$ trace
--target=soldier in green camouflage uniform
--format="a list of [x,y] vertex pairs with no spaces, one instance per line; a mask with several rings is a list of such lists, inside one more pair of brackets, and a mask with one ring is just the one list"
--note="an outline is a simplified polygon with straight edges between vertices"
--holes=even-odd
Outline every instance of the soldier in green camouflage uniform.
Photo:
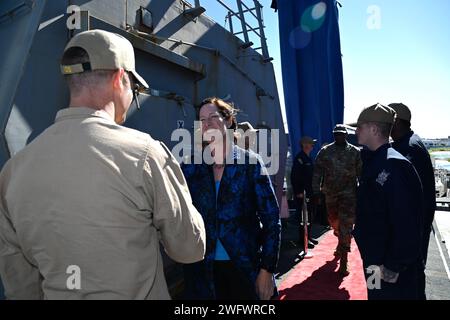
[[356,196],[357,180],[361,173],[362,163],[360,155],[360,150],[347,142],[347,132],[345,126],[337,124],[333,131],[335,142],[324,146],[319,152],[317,156],[313,174],[312,186],[314,195],[314,199],[319,199],[320,192],[325,194],[329,222],[339,240],[335,253],[340,260],[340,265],[339,272],[343,275],[348,275],[347,260],[347,256],[350,251],[351,235],[355,217],[356,205]]

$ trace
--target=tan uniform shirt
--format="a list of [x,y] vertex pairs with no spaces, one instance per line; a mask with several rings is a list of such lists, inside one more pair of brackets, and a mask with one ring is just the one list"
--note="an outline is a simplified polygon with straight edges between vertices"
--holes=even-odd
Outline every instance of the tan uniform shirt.
[[106,112],[85,108],[71,108],[59,111],[55,123],[19,153],[7,162],[0,175],[0,272],[8,299],[170,299],[164,275],[159,243],[162,243],[168,255],[177,262],[192,263],[203,259],[205,250],[205,232],[203,220],[193,205],[185,179],[176,160],[162,143],[154,140],[147,134],[115,124]]

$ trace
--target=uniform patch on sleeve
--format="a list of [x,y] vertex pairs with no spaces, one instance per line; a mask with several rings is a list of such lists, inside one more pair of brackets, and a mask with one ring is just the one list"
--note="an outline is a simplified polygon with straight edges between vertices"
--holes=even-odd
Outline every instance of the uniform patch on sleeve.
[[377,176],[376,182],[380,184],[382,186],[384,185],[387,180],[389,175],[391,174],[389,173],[384,170],[380,173],[379,172],[378,178]]

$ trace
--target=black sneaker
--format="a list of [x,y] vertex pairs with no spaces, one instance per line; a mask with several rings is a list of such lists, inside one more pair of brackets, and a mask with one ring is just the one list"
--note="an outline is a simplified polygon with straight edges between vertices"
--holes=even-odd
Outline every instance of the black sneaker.
[[316,245],[320,242],[316,239],[311,237],[310,239],[309,237],[309,241],[315,245]]
[[314,243],[310,240],[308,242],[308,247],[309,249],[313,249],[315,247]]

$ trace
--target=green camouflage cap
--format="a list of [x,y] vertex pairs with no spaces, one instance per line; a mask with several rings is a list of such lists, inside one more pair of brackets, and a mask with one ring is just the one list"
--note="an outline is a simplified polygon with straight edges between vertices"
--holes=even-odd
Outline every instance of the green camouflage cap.
[[348,133],[346,127],[342,124],[338,124],[334,127],[333,132],[334,133],[342,133],[346,134]]

